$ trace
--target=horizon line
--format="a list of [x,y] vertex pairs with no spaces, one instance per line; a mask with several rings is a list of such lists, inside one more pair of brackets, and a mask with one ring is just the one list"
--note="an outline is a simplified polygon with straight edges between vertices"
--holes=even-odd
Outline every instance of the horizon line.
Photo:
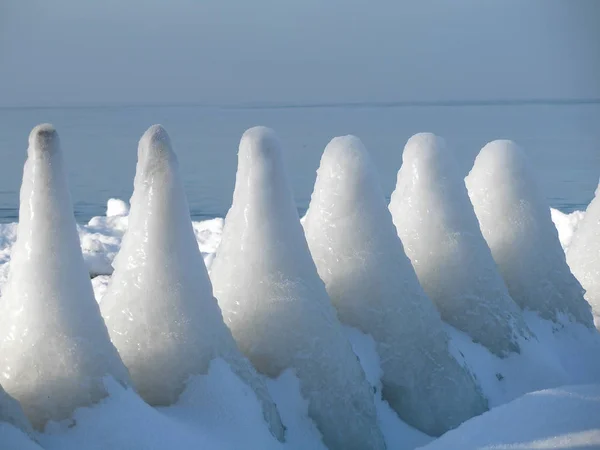
[[559,106],[593,104],[600,104],[600,98],[532,98],[530,99],[483,99],[461,100],[452,99],[446,100],[406,100],[384,101],[361,101],[317,102],[248,102],[233,104],[224,103],[184,102],[118,103],[100,103],[29,105],[0,105],[0,110],[18,109],[22,110],[47,109],[107,109],[114,108],[195,107],[231,110],[287,109],[334,108],[374,108],[429,107],[465,107],[488,106],[517,106],[540,105]]

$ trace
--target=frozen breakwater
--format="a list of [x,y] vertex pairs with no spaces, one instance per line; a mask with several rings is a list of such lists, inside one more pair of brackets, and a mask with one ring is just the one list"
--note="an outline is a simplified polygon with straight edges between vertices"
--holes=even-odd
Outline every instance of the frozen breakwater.
[[[585,212],[566,214],[551,209],[538,194],[534,172],[518,147],[504,140],[485,146],[465,183],[454,169],[453,155],[439,137],[423,132],[408,140],[389,211],[365,147],[356,136],[336,138],[325,149],[309,210],[302,222],[294,206],[285,163],[285,148],[273,131],[260,126],[247,131],[240,142],[238,172],[232,208],[226,218],[192,223],[175,155],[165,129],[153,125],[141,138],[131,208],[123,200],[109,199],[106,215],[76,226],[57,131],[48,124],[32,130],[21,190],[20,223],[0,225],[0,422],[0,449],[175,448],[364,449],[467,448],[508,443],[531,447],[534,441],[558,445],[600,446],[600,335],[592,321],[598,316],[597,291],[600,257],[593,243],[600,234],[596,199]],[[528,413],[541,417],[529,427],[515,427]],[[483,432],[497,420],[503,432]],[[551,426],[564,414],[570,414],[570,422]]]

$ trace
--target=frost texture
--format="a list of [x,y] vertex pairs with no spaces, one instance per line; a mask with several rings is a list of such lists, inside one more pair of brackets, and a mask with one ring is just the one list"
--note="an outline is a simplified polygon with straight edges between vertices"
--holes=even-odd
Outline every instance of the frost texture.
[[179,172],[177,158],[171,147],[169,136],[161,126],[156,125],[149,128],[139,142],[137,167],[128,230],[123,238],[122,247],[114,262],[114,273],[101,303],[101,308],[113,342],[118,349],[140,395],[151,405],[169,405],[176,402],[190,376],[207,373],[211,361],[219,356],[228,362],[234,372],[249,384],[262,402],[265,417],[277,437],[283,439],[283,428],[279,415],[263,381],[249,362],[241,353],[224,321],[216,300],[212,294],[212,287],[192,227],[187,200]]
[[226,217],[223,238],[211,271],[215,292],[226,321],[242,350],[262,373],[274,378],[288,368],[293,369],[300,380],[302,393],[309,403],[308,412],[322,434],[325,444],[332,450],[384,449],[385,445],[378,426],[372,391],[344,333],[311,258],[284,169],[279,142],[271,129],[256,127],[245,132],[240,143],[238,169],[232,207]]
[[590,303],[593,313],[596,327],[600,330],[600,184],[595,193],[595,197],[590,204],[587,209],[584,217],[581,221],[570,244],[567,254],[567,261],[573,273],[586,291],[585,296],[586,300]]
[[9,276],[0,305],[0,382],[9,394],[16,398],[35,427],[41,429],[49,419],[58,420],[68,418],[75,408],[91,404],[106,396],[103,379],[108,374],[125,383],[129,383],[129,376],[110,340],[93,293],[88,273],[83,260],[64,169],[58,135],[51,125],[40,125],[31,132],[29,139],[28,158],[25,164],[20,199],[20,220],[17,240],[13,249]]
[[309,209],[305,217],[304,226],[309,247],[321,278],[342,322],[374,337],[381,360],[383,396],[404,421],[431,435],[439,435],[486,410],[486,402],[470,373],[458,364],[448,350],[448,340],[438,311],[422,289],[395,229],[375,172],[363,143],[354,136],[334,138],[326,148],[322,157]]
[[465,180],[482,232],[509,290],[511,297],[523,308],[537,312],[543,318],[558,322],[558,313],[565,313],[573,320],[592,328],[593,321],[589,305],[583,297],[584,292],[580,284],[570,271],[550,214],[550,209],[541,193],[526,156],[516,144],[505,139],[488,143],[480,152],[469,175]]
[[463,331],[494,353],[501,356],[519,350],[518,337],[529,334],[518,307],[511,298],[482,235],[464,183],[460,177],[453,158],[442,139],[430,133],[421,133],[409,138],[403,153],[403,163],[398,173],[397,184],[389,206],[395,226],[423,288],[436,305],[444,321]]

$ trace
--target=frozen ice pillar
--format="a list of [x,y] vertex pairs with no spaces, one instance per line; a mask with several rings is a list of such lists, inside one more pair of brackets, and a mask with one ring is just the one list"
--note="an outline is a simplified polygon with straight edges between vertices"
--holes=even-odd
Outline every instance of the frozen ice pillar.
[[506,140],[497,140],[486,145],[479,154],[469,175],[465,180],[481,229],[513,299],[523,308],[537,312],[542,318],[557,321],[560,312],[574,320],[592,328],[593,322],[589,304],[584,300],[582,287],[570,271],[558,238],[557,230],[552,221],[549,206],[541,194],[525,153],[515,144]]
[[75,408],[96,402],[106,395],[102,377],[111,375],[123,383],[129,383],[129,375],[110,339],[96,302],[81,251],[57,133],[50,124],[35,126],[29,137],[28,157],[25,164],[20,197],[20,217],[17,240],[13,249],[9,277],[0,304],[0,382],[9,394],[16,398],[35,427],[41,429],[48,420],[61,420],[69,417]]
[[586,291],[585,297],[591,306],[594,318],[595,325],[600,331],[600,184],[595,193],[595,197],[589,205],[586,211],[584,218],[580,223],[567,252],[567,261],[573,273],[580,282]]
[[226,217],[222,241],[211,270],[215,292],[226,321],[242,350],[262,373],[274,378],[286,369],[293,369],[300,380],[302,394],[308,401],[309,414],[321,432],[325,443],[332,450],[384,449],[385,445],[377,421],[373,395],[361,367],[346,338],[311,258],[285,172],[279,142],[272,130],[262,127],[246,130],[240,142],[238,168],[232,206]]
[[310,205],[304,224],[308,244],[319,273],[342,322],[369,334],[375,339],[382,366],[383,397],[406,422],[431,435],[439,435],[486,410],[486,402],[469,371],[460,365],[449,352],[448,341],[440,315],[419,284],[417,277],[398,237],[374,168],[361,141],[353,136],[335,137],[327,146],[322,157]]
[[528,335],[520,310],[509,294],[481,232],[463,180],[459,175],[453,157],[449,152],[442,139],[430,133],[419,133],[410,138],[404,148],[402,165],[398,173],[397,184],[389,206],[393,219],[407,255],[411,260],[421,284],[440,312],[443,320],[470,335],[473,340],[480,343],[496,354],[502,356],[520,349],[518,341],[520,335]]
[[139,141],[138,158],[128,228],[123,240],[121,249],[113,264],[115,271],[100,305],[113,342],[119,351],[140,395],[151,405],[168,405],[175,403],[191,375],[207,373],[211,360],[222,357],[237,375],[252,387],[263,406],[264,415],[274,435],[283,440],[283,428],[279,415],[262,379],[248,360],[240,352],[230,331],[225,324],[217,302],[212,293],[212,287],[193,231],[188,205],[175,154],[172,150],[168,133],[159,125],[154,125],[147,130]]

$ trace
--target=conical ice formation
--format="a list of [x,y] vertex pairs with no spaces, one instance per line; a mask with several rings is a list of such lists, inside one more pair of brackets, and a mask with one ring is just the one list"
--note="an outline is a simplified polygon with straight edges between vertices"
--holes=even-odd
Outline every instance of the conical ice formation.
[[16,398],[35,427],[41,429],[48,420],[61,420],[69,417],[75,408],[96,402],[106,395],[102,377],[111,375],[123,383],[129,383],[129,375],[110,339],[96,303],[81,251],[57,133],[51,125],[40,125],[33,129],[29,138],[28,158],[25,164],[20,197],[20,217],[17,240],[13,249],[9,278],[0,303],[0,382],[9,394]]
[[499,356],[520,350],[518,340],[520,335],[528,335],[520,310],[510,296],[480,230],[465,185],[443,140],[430,133],[420,133],[410,138],[404,149],[402,165],[398,173],[397,184],[389,206],[393,219],[407,255],[413,264],[421,285],[440,311],[443,320],[470,335],[473,340],[480,343]]
[[513,142],[505,140],[497,140],[486,145],[479,154],[469,175],[465,180],[471,200],[485,238],[512,297],[522,308],[536,311],[542,318],[557,321],[559,313],[564,313],[572,319],[589,327],[594,325],[589,305],[583,297],[584,291],[568,267],[558,236],[557,230],[552,221],[549,207],[539,190],[537,182],[524,152]]
[[595,193],[595,197],[589,205],[584,216],[577,229],[567,252],[567,261],[573,273],[582,285],[586,292],[585,297],[591,306],[596,327],[600,330],[600,184]]
[[336,137],[328,144],[322,157],[309,209],[305,217],[304,226],[309,247],[319,273],[342,322],[369,334],[375,339],[382,366],[383,397],[406,422],[431,435],[440,435],[473,416],[480,414],[486,410],[486,402],[470,373],[457,362],[448,350],[448,340],[438,311],[422,289],[395,229],[374,169],[362,142],[354,136]]
[[274,435],[283,440],[283,427],[275,405],[271,399],[263,381],[249,361],[242,355],[224,321],[216,300],[213,296],[211,283],[194,235],[184,188],[179,173],[177,158],[171,147],[169,136],[161,126],[156,125],[149,128],[139,141],[137,166],[128,229],[123,239],[121,250],[114,262],[114,274],[101,303],[101,309],[112,339],[130,372],[139,394],[151,405],[169,405],[176,402],[190,375],[207,373],[211,360],[222,357],[237,375],[252,387],[263,406],[264,415]]
[[238,168],[232,206],[227,215],[221,244],[211,270],[215,292],[226,321],[242,350],[262,373],[275,377],[287,369],[293,369],[300,380],[302,394],[307,400],[309,414],[321,432],[325,443],[332,450],[384,449],[385,445],[377,423],[373,395],[361,367],[346,338],[311,258],[284,169],[280,144],[272,130],[257,126],[245,132],[240,142]]

